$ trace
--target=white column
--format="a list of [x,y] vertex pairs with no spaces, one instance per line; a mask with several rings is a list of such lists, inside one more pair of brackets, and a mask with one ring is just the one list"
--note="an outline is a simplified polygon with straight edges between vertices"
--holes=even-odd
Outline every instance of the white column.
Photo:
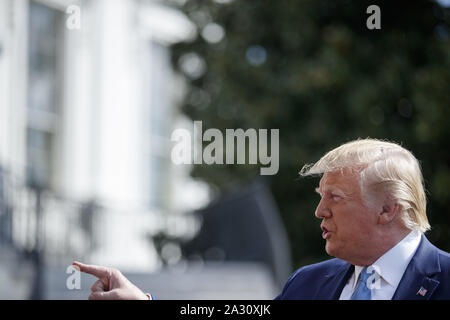
[[94,195],[107,207],[98,221],[99,233],[102,246],[92,258],[100,263],[117,266],[125,270],[150,270],[156,267],[157,257],[155,249],[146,235],[151,228],[153,215],[145,209],[144,197],[145,191],[143,182],[148,178],[144,175],[142,161],[143,147],[144,124],[139,81],[141,73],[145,72],[139,64],[136,39],[137,37],[134,19],[135,2],[123,0],[95,0],[95,23],[91,27],[99,30],[92,30],[96,36],[96,47],[93,51],[94,61],[90,76],[96,78],[92,80],[91,134],[90,148],[92,164],[91,169]]
[[7,48],[7,39],[9,32],[9,19],[6,13],[10,11],[9,2],[4,1],[0,1],[0,165],[4,165],[6,160],[8,131],[8,123],[7,119],[8,115],[8,104],[9,97],[7,88],[8,78],[7,68],[8,64]]
[[135,44],[132,17],[133,2],[121,0],[96,0],[82,3],[81,10],[82,23],[81,30],[66,30],[65,59],[65,92],[63,121],[64,151],[62,176],[60,184],[65,192],[82,198],[89,195],[93,195],[103,201],[127,208],[141,203],[143,195],[141,184],[143,178],[141,161],[142,145],[142,117],[139,99],[138,72],[142,72],[136,60],[134,48]]
[[81,29],[65,29],[64,60],[64,92],[63,111],[61,115],[62,127],[61,159],[62,165],[57,184],[59,189],[66,195],[72,198],[84,200],[95,196],[94,191],[96,174],[95,173],[94,162],[97,156],[98,123],[96,123],[98,108],[96,101],[100,70],[96,60],[96,54],[99,50],[100,42],[98,28],[94,25],[102,23],[96,20],[92,1],[80,5],[81,13]]
[[6,160],[12,171],[17,175],[24,176],[25,172],[26,154],[26,124],[27,82],[27,62],[28,8],[28,0],[19,0],[15,1],[6,1],[6,15],[10,15],[9,19],[4,19],[10,23],[7,32],[5,48],[6,64],[5,70],[7,98],[6,103],[6,110],[5,118],[7,122],[7,131],[4,151],[8,159]]

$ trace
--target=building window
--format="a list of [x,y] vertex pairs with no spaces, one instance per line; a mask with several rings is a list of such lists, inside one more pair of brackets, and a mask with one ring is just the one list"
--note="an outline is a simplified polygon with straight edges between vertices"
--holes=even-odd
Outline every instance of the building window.
[[150,64],[148,72],[150,80],[149,84],[147,100],[148,120],[149,126],[147,134],[149,143],[147,157],[148,161],[149,179],[149,183],[148,187],[149,193],[149,206],[155,208],[164,208],[168,193],[167,184],[170,159],[170,151],[167,147],[170,143],[171,119],[172,113],[170,108],[171,104],[170,100],[168,83],[171,70],[169,51],[167,47],[152,41],[148,45],[148,55]]
[[63,13],[59,11],[30,0],[29,8],[28,33],[28,90],[27,113],[27,179],[29,184],[50,188],[54,169],[54,154],[58,120],[60,112],[60,105],[62,88],[60,80],[61,76],[60,67],[62,57],[63,43],[62,37],[64,28],[63,19]]

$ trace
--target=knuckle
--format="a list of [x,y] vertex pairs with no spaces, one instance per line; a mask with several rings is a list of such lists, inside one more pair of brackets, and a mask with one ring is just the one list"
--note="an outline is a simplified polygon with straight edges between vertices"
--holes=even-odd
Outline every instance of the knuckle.
[[110,273],[112,274],[116,274],[120,271],[118,269],[114,268],[109,268]]
[[121,276],[122,275],[119,269],[115,268],[112,268],[111,271],[112,274],[117,276]]
[[94,291],[98,286],[98,281],[97,281],[95,282],[94,282],[90,288],[91,291]]

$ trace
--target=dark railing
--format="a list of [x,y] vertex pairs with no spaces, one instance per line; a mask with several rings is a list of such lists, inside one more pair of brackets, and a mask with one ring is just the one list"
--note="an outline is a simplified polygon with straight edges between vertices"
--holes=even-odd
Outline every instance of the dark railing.
[[57,265],[65,263],[73,257],[84,258],[95,249],[95,242],[92,224],[93,218],[98,208],[94,202],[80,202],[60,196],[37,185],[28,184],[15,176],[0,166],[0,246],[14,253],[17,258],[16,263],[29,263],[33,266],[34,274],[34,283],[30,298],[35,299],[41,299],[44,290],[43,269],[46,265]]

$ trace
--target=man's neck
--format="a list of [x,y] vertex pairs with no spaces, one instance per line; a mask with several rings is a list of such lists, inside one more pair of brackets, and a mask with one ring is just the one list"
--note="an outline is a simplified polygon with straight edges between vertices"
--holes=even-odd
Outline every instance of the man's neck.
[[412,231],[405,227],[401,227],[403,228],[398,229],[393,232],[387,232],[380,235],[379,238],[380,241],[378,245],[374,247],[374,253],[363,262],[362,260],[363,264],[358,264],[356,265],[367,266],[371,265],[387,252],[395,246],[405,238]]

